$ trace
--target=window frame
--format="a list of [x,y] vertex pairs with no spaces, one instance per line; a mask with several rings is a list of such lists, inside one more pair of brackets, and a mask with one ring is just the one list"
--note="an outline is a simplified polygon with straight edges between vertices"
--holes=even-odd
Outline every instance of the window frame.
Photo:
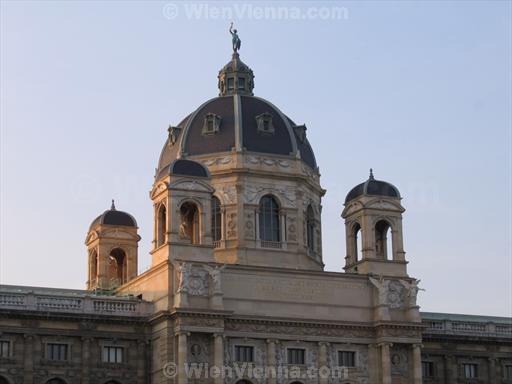
[[[281,222],[280,206],[275,196],[271,194],[266,194],[260,198],[258,206],[259,224],[259,240],[264,242],[283,243],[281,229],[282,231],[280,220]],[[267,200],[269,203],[265,204]]]
[[[125,347],[121,345],[107,344],[103,344],[101,347],[101,362],[105,364],[123,364],[125,361]],[[116,361],[110,361],[111,354],[111,350],[114,350],[114,360]],[[120,357],[120,361],[118,361],[118,354],[119,350],[121,352]],[[106,356],[105,351],[107,351],[107,355]],[[106,359],[105,360],[105,356],[108,358]]]
[[[425,378],[433,378],[436,376],[435,373],[435,362],[430,360],[423,360],[421,361],[422,373],[422,377]],[[425,375],[425,366],[427,366],[429,367],[430,375]]]
[[[357,365],[357,351],[348,349],[338,349],[337,352],[337,362],[339,367],[351,368],[355,368]],[[344,365],[342,359],[342,354],[345,354],[348,353],[352,354],[353,364],[354,365]]]
[[[13,357],[13,342],[12,340],[4,339],[0,339],[0,359],[5,359]],[[6,348],[6,354],[2,353],[4,352],[4,346],[8,346]]]
[[[307,350],[303,347],[289,347],[287,348],[286,349],[286,360],[288,365],[296,365],[294,366],[301,365],[305,365],[306,363]],[[296,352],[301,351],[302,353],[302,359],[298,359],[296,360],[301,360],[303,362],[296,362],[290,361],[294,359],[293,358],[291,359],[292,355],[289,353],[293,353],[292,351]],[[299,355],[296,356],[299,357]]]
[[[72,346],[70,342],[69,342],[49,340],[44,342],[44,359],[49,362],[59,363],[65,362],[69,362],[71,358],[71,354],[72,352],[71,350]],[[61,359],[56,359],[52,357],[53,353],[54,352],[50,353],[50,350],[51,346],[58,346],[65,347],[65,358]],[[60,354],[60,350],[58,353]]]
[[[255,347],[252,345],[239,344],[235,344],[234,347],[234,361],[238,362],[247,363],[254,363],[254,357]],[[246,351],[244,352],[250,351],[250,360],[246,359],[239,359],[240,355],[239,353],[240,349],[242,349]]]
[[[467,379],[478,379],[479,370],[478,363],[472,362],[463,362],[461,365],[461,374],[462,378]],[[467,371],[466,372],[466,368],[469,368],[469,371]],[[468,373],[469,372],[469,376],[467,375]],[[470,368],[474,368],[473,370]]]

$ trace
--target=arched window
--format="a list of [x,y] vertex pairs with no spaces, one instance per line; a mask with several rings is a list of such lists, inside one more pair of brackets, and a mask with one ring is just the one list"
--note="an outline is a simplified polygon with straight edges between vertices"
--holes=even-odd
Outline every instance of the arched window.
[[109,253],[108,270],[108,274],[111,288],[113,288],[123,284],[127,281],[127,264],[126,255],[124,251],[120,248],[115,248]]
[[261,200],[259,206],[259,228],[260,240],[264,241],[277,243],[280,242],[279,208],[275,198],[269,195],[265,195]]
[[315,218],[313,209],[311,205],[309,205],[306,212],[306,235],[307,247],[310,252],[314,252],[315,250]]
[[357,262],[357,261],[362,259],[362,242],[361,227],[359,223],[355,223],[352,228],[352,240],[351,238],[353,249],[353,262]]
[[212,221],[211,223],[212,233],[212,237],[215,247],[218,247],[220,241],[222,237],[222,217],[220,200],[216,197],[212,197],[211,217]]
[[199,212],[197,207],[195,203],[190,202],[186,202],[181,206],[180,211],[181,215],[180,234],[180,238],[190,240],[190,244],[199,244],[200,235],[199,226]]
[[89,285],[91,286],[95,285],[97,277],[98,265],[98,260],[97,253],[95,249],[90,250],[89,267]]
[[[376,223],[375,228],[375,248],[376,258],[386,260],[389,258],[392,258],[392,250],[389,248],[388,250],[388,243],[387,239],[390,228],[390,226],[388,222],[384,220],[381,220]],[[391,241],[389,243],[391,246]]]
[[159,207],[157,217],[157,246],[160,246],[164,244],[165,240],[167,225],[167,219],[166,208],[163,204]]
[[46,384],[65,384],[67,383],[63,380],[58,378],[53,378],[51,379],[47,381],[46,380]]

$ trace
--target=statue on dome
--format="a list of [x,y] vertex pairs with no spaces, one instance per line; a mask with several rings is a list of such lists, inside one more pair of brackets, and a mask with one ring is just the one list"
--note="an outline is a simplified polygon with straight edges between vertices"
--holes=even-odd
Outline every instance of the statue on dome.
[[241,43],[241,41],[237,33],[237,29],[233,29],[233,23],[232,21],[230,27],[229,32],[231,33],[232,37],[232,41],[233,51],[236,52],[240,49]]

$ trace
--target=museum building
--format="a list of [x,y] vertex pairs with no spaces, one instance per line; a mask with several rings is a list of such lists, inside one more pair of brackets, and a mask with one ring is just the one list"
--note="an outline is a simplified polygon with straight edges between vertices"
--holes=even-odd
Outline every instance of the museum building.
[[138,275],[138,227],[135,218],[113,206],[93,220],[86,235],[88,273],[85,290],[0,285],[0,384],[154,384],[167,383],[262,384],[326,384],[512,383],[512,319],[504,318],[420,312],[417,302],[418,280],[408,275],[402,228],[403,206],[398,188],[371,175],[347,193],[342,214],[346,239],[344,273],[324,271],[322,256],[321,201],[325,191],[321,186],[319,170],[303,124],[298,124],[269,101],[253,95],[254,73],[239,57],[238,46],[218,76],[219,96],[206,101],[175,126],[170,126],[159,159],[150,196],[155,214],[150,269]]

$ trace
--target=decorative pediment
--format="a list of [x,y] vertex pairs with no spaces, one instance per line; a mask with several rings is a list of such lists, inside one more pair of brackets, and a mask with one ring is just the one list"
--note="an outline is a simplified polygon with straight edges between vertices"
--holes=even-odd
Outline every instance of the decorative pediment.
[[386,200],[382,199],[374,199],[370,201],[365,203],[364,207],[367,208],[371,209],[388,210],[398,211],[402,212],[405,210],[400,204],[393,201]]
[[170,184],[168,189],[175,190],[187,190],[194,191],[209,192],[213,194],[214,190],[211,186],[204,182],[196,180],[185,179],[181,179]]
[[343,217],[350,215],[359,210],[363,208],[363,205],[359,202],[353,202],[346,206],[342,214]]
[[139,236],[136,234],[121,230],[121,229],[116,228],[114,229],[106,229],[101,231],[100,236],[105,237],[121,239],[134,240],[138,240]]
[[93,241],[97,239],[99,236],[97,231],[90,231],[87,236],[85,242],[85,244],[88,244]]
[[150,197],[153,199],[164,191],[167,190],[168,186],[165,182],[161,182],[154,186],[150,194]]
[[268,135],[273,135],[275,131],[272,120],[272,116],[269,112],[265,112],[255,117],[257,124],[257,131],[259,134]]

